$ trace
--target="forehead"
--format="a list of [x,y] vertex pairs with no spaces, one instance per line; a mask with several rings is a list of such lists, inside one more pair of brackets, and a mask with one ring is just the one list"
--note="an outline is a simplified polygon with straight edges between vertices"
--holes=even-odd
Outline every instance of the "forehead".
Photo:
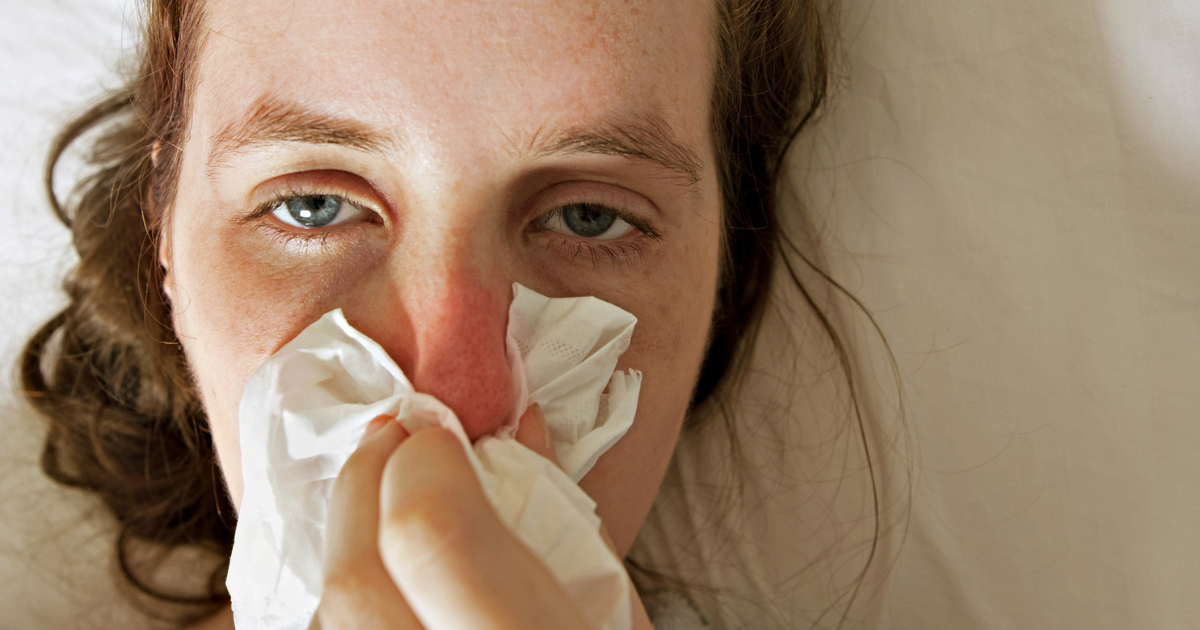
[[391,129],[409,140],[446,144],[448,138],[470,134],[505,137],[511,144],[529,142],[548,125],[580,126],[610,118],[653,114],[667,121],[678,135],[697,137],[705,135],[710,88],[712,6],[704,0],[647,0],[572,2],[537,0],[255,0],[210,0],[206,5],[208,31],[199,67],[193,124],[202,137],[210,135],[251,110],[264,97],[293,102],[310,109],[348,115],[382,129]]

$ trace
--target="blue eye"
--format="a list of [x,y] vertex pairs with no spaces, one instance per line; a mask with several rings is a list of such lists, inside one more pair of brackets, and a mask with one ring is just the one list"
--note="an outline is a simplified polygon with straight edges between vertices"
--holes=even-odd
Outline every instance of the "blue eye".
[[348,222],[362,215],[363,211],[343,198],[335,195],[300,195],[286,198],[278,202],[270,213],[284,223],[299,228],[314,229]]
[[611,240],[625,235],[635,229],[614,211],[603,206],[592,204],[577,203],[567,205],[545,215],[538,221],[543,228],[559,233],[597,240]]

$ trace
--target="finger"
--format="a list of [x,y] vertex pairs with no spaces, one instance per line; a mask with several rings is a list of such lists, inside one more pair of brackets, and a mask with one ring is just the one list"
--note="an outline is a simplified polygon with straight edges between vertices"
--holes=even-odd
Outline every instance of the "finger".
[[587,628],[586,624],[565,591],[541,561],[504,525],[486,498],[459,440],[444,428],[419,431],[402,444],[389,459],[383,477],[380,546],[387,569],[419,618],[430,628],[476,628],[492,630],[526,628]]
[[[544,416],[539,405],[535,403],[529,407],[521,418],[515,435],[515,439],[552,462],[561,469]],[[627,587],[631,595],[632,630],[653,630],[652,624],[631,580],[626,576]],[[604,543],[614,555],[617,555],[616,548],[605,526],[601,523],[599,533]]]
[[535,403],[529,407],[521,417],[514,437],[518,442],[554,463],[557,467],[562,468],[556,453],[553,447],[550,432],[546,425],[545,418],[539,405]]
[[331,496],[326,541],[325,587],[317,617],[320,626],[328,629],[343,628],[379,628],[418,629],[422,627],[389,575],[381,559],[377,542],[380,507],[380,490],[383,471],[389,457],[409,435],[400,424],[390,419],[381,422],[378,417],[369,427],[357,450],[350,456],[337,479]]
[[326,573],[333,573],[345,567],[355,567],[373,556],[378,557],[377,547],[374,543],[377,533],[381,477],[388,458],[398,445],[407,437],[407,433],[400,424],[385,418],[373,420],[358,448],[348,459],[335,483],[330,502],[327,530]]
[[[631,579],[626,574],[626,582],[631,598],[631,615],[632,619],[631,630],[653,630],[653,625],[649,618],[648,614],[642,601]],[[614,555],[617,555],[616,548],[605,526],[602,521],[599,530],[599,534],[606,545]]]

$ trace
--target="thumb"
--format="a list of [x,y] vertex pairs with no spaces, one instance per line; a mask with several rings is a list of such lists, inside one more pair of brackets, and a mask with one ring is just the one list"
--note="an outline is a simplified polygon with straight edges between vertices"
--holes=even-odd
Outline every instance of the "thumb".
[[531,450],[552,462],[561,469],[561,464],[552,443],[551,435],[540,406],[535,403],[528,408],[521,418],[514,436],[517,441]]
[[587,624],[554,575],[509,529],[492,508],[457,437],[444,429],[432,428],[417,432],[394,451],[384,471],[379,542],[384,564],[419,619],[429,628],[468,628],[488,630],[527,628],[585,629]]

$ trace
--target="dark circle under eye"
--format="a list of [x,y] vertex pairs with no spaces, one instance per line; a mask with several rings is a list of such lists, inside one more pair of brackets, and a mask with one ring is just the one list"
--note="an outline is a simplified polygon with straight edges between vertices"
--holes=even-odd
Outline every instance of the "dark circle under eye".
[[301,225],[314,228],[324,226],[332,222],[339,215],[343,201],[340,197],[329,195],[311,195],[291,198],[284,202],[291,218]]
[[603,234],[613,225],[617,218],[613,212],[600,207],[587,204],[572,204],[564,207],[561,212],[564,222],[571,231],[580,236],[591,238],[597,237]]

